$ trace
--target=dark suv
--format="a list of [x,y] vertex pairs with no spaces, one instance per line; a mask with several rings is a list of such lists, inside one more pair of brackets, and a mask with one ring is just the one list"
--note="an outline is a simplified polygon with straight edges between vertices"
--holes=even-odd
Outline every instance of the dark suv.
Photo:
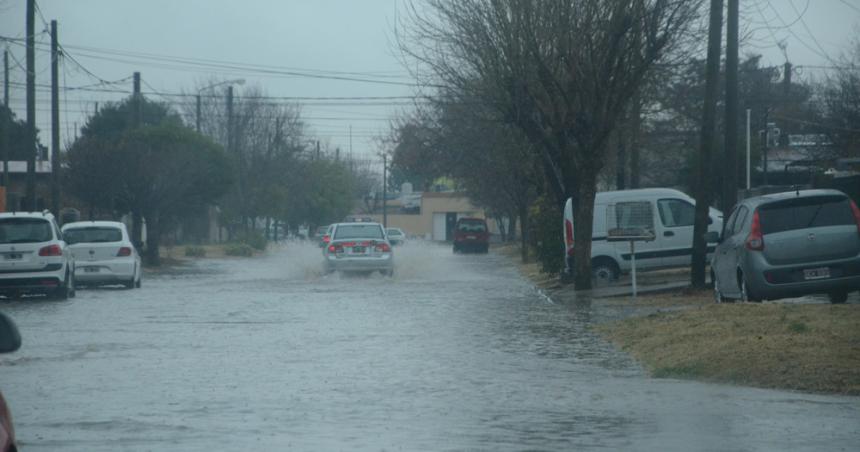
[[725,224],[711,263],[716,299],[735,298],[745,301],[757,301],[793,297],[817,293],[827,293],[833,303],[845,303],[849,292],[860,289],[860,211],[855,203],[843,193],[835,190],[802,190],[750,198],[739,202]]
[[456,253],[470,251],[483,253],[487,253],[489,248],[489,233],[486,221],[480,218],[461,218],[457,220],[454,232],[454,236],[453,251]]

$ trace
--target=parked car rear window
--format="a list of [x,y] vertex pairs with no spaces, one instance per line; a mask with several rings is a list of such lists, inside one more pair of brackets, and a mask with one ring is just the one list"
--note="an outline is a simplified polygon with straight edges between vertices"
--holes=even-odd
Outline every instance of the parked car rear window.
[[360,238],[365,239],[383,239],[384,237],[382,228],[378,225],[374,224],[370,224],[366,225],[342,225],[337,227],[335,231],[335,240]]
[[460,232],[470,232],[479,233],[486,232],[486,224],[482,221],[461,221],[457,227]]
[[777,202],[764,205],[759,208],[762,233],[767,234],[809,228],[842,225],[852,225],[856,223],[848,199],[844,197],[829,197],[809,197]]
[[83,228],[73,228],[67,229],[64,233],[64,237],[67,243],[71,244],[80,243],[91,243],[118,242],[122,240],[122,233],[119,228],[111,227],[87,227]]
[[53,235],[51,231],[52,226],[49,221],[36,218],[8,218],[0,220],[0,243],[32,243],[49,241],[53,239]]

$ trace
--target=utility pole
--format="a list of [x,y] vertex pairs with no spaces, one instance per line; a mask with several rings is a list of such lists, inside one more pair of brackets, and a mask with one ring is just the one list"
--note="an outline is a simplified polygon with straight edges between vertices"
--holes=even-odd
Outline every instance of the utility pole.
[[387,228],[387,154],[383,153],[383,215],[383,224],[384,228]]
[[140,126],[142,123],[142,114],[141,83],[140,72],[134,72],[133,75],[133,122],[134,126]]
[[739,48],[739,0],[727,0],[727,25],[726,46],[725,129],[725,149],[722,185],[722,201],[721,205],[722,211],[727,213],[731,211],[737,201],[738,175],[738,130],[739,108],[738,82]]
[[746,111],[746,190],[749,191],[751,187],[751,160],[750,129],[751,109],[747,108]]
[[721,43],[723,0],[711,0],[707,58],[706,67],[706,84],[701,132],[700,148],[697,165],[696,199],[691,270],[691,285],[696,288],[703,288],[706,282],[705,267],[706,263],[707,245],[705,238],[708,226],[709,208],[712,200],[713,178],[710,170],[712,161],[713,148],[716,136],[716,120],[717,100],[719,93],[719,78]]
[[319,161],[321,157],[320,148],[320,144],[319,140],[316,140],[316,151],[315,160]]
[[232,155],[233,148],[232,144],[233,138],[233,86],[231,85],[227,87],[227,97],[226,101],[227,115],[227,148],[228,154]]
[[11,126],[11,110],[9,107],[9,75],[8,50],[4,50],[4,107],[8,110],[4,116],[2,136],[3,162],[2,174],[0,184],[4,187],[8,187],[9,180],[8,175],[8,164],[10,152],[10,140],[9,138]]
[[27,156],[27,170],[25,196],[25,210],[36,211],[36,188],[35,179],[36,173],[35,169],[37,148],[36,143],[36,128],[35,123],[36,119],[35,102],[35,44],[34,40],[35,18],[35,0],[27,0],[26,9],[26,103],[27,126],[25,145]]
[[765,128],[763,134],[763,146],[762,150],[763,168],[763,178],[762,185],[768,186],[768,161],[769,139],[770,132],[769,121],[769,107],[764,107],[764,124]]
[[60,164],[59,160],[60,144],[59,108],[58,75],[58,62],[59,56],[58,51],[57,20],[51,20],[51,73],[52,83],[51,90],[52,100],[51,104],[52,108],[52,147],[51,158],[52,180],[51,187],[52,211],[59,219],[60,201]]
[[200,133],[201,115],[201,97],[199,93],[196,96],[196,132]]

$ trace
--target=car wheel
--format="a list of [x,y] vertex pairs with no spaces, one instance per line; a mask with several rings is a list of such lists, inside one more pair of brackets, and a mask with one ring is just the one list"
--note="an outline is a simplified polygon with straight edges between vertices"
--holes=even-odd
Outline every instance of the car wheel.
[[606,285],[612,282],[618,278],[620,271],[616,263],[612,259],[606,258],[597,259],[592,262],[592,276],[597,286],[598,285]]
[[844,291],[837,291],[828,293],[828,298],[832,304],[842,304],[846,302],[848,297],[848,292]]
[[746,282],[745,278],[741,273],[740,278],[741,284],[741,301],[746,302],[761,302],[761,300],[752,293],[749,288]]
[[135,284],[135,288],[139,288],[138,289],[142,287],[142,275],[140,275],[137,280]]
[[76,287],[77,289],[76,280],[74,275],[74,271],[70,275],[70,280],[68,286],[68,298],[75,298],[76,296]]
[[64,282],[57,288],[56,288],[52,294],[49,294],[50,298],[58,300],[68,300],[70,293],[70,286],[73,285],[72,277],[68,271]]
[[135,286],[135,280],[133,279],[130,280],[122,283],[123,287],[128,290],[133,289]]
[[714,272],[712,270],[711,275],[711,280],[714,286],[714,296],[715,302],[719,304],[722,303],[728,303],[733,301],[732,299],[724,297],[720,290],[719,291],[719,286],[718,281]]

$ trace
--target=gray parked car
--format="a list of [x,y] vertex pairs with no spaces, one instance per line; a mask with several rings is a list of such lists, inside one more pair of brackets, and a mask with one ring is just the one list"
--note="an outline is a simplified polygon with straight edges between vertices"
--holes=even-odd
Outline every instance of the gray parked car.
[[725,224],[711,263],[717,303],[729,299],[739,299],[745,301],[761,301],[820,293],[828,294],[832,303],[845,303],[849,292],[860,289],[860,211],[855,203],[842,192],[834,190],[802,190],[755,197],[740,201]]

